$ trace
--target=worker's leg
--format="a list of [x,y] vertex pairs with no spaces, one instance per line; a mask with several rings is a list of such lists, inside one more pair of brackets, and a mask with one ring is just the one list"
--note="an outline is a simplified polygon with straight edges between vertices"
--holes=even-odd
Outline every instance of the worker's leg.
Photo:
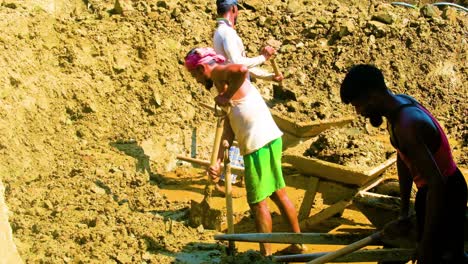
[[[257,232],[262,233],[271,233],[272,231],[272,220],[266,199],[261,201],[255,204],[250,204],[251,209],[254,214]],[[267,256],[271,255],[271,245],[268,243],[260,243],[260,251],[263,255]]]
[[[289,224],[289,225],[294,233],[301,233],[299,224],[296,210],[293,204],[289,198],[286,193],[285,188],[281,188],[274,192],[270,198],[272,199],[280,210],[283,217]],[[286,254],[295,254],[304,253],[307,249],[305,245],[301,244],[293,244],[288,247],[282,250],[279,254],[285,253]]]
[[447,184],[448,191],[447,192],[447,202],[445,203],[444,221],[441,228],[445,229],[440,240],[442,251],[443,252],[442,257],[445,262],[442,263],[466,263],[464,248],[464,238],[465,232],[464,227],[466,220],[467,189],[466,181],[461,172],[459,170],[453,175],[448,177]]
[[270,197],[278,207],[280,210],[283,217],[289,224],[293,232],[298,233],[300,233],[300,228],[299,224],[296,210],[294,206],[294,205],[289,198],[286,193],[285,188],[281,188],[273,193],[271,197]]

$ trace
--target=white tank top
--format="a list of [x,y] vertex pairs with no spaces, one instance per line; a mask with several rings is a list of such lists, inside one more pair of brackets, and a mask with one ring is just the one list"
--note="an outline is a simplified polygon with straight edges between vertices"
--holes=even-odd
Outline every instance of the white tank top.
[[270,112],[264,100],[256,88],[247,80],[248,84],[246,84],[251,86],[247,95],[239,100],[232,100],[233,104],[228,115],[231,126],[238,142],[241,154],[246,155],[251,153],[261,148],[273,140],[282,136],[283,134],[274,121]]

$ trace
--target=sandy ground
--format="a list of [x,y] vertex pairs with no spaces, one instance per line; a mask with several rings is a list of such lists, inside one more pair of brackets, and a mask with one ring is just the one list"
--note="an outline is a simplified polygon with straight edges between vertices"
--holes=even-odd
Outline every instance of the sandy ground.
[[[125,1],[131,8],[117,15],[112,0],[63,1],[55,0],[2,0],[0,7],[0,176],[5,188],[5,201],[10,211],[9,218],[14,243],[25,263],[214,263],[226,261],[222,246],[212,239],[216,231],[187,225],[187,215],[191,200],[201,200],[205,180],[202,171],[179,166],[176,155],[191,156],[193,138],[197,139],[197,158],[208,159],[212,145],[215,120],[211,112],[198,104],[212,102],[212,94],[202,89],[184,69],[182,58],[194,46],[210,46],[217,12],[214,1],[145,0]],[[276,101],[270,106],[282,115],[298,122],[321,121],[355,114],[353,109],[340,103],[339,85],[348,67],[356,63],[373,63],[382,69],[391,88],[398,93],[408,93],[423,103],[442,123],[452,144],[455,159],[467,175],[468,121],[468,73],[467,14],[452,8],[429,8],[420,0],[419,10],[393,6],[383,1],[273,1],[243,0],[237,31],[246,45],[248,55],[253,57],[268,40],[279,41],[277,62],[286,78],[283,84],[297,95],[297,101]],[[358,211],[351,208],[340,218],[334,218],[311,231],[332,232],[345,229],[367,232],[374,229]],[[373,129],[357,118],[348,129],[365,136],[386,138],[385,128]],[[289,180],[288,192],[298,207],[304,193],[304,188]],[[376,145],[355,140],[359,150],[352,155],[373,155]],[[255,84],[266,98],[272,98],[273,84],[256,80]],[[253,232],[252,219],[247,215],[235,227],[240,232]],[[235,199],[236,212],[247,211],[245,199]],[[283,230],[284,224],[275,213],[275,230]],[[331,135],[325,139],[337,138],[328,145],[337,147],[342,139]],[[256,244],[240,244],[240,250],[256,249]],[[309,251],[326,250],[321,247],[310,246]],[[323,209],[318,199],[314,211]],[[388,177],[395,177],[394,169],[390,168]],[[271,71],[269,63],[262,66]]]

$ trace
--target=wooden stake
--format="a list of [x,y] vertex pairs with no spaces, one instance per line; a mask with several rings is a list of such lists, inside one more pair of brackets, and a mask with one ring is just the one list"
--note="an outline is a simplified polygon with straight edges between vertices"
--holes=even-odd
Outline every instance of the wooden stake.
[[308,218],[310,214],[313,205],[318,187],[319,179],[316,177],[311,177],[310,176],[309,181],[303,200],[300,207],[298,216],[299,220],[303,220]]
[[[233,234],[234,232],[233,206],[232,195],[231,171],[231,169],[229,154],[229,144],[227,140],[223,140],[223,145],[225,149],[224,154],[224,163],[225,189],[226,205],[226,209],[228,229],[228,234]],[[235,255],[235,241],[229,241],[228,255]]]
[[342,200],[326,208],[312,216],[301,221],[300,220],[301,229],[307,229],[333,216],[341,212],[348,206],[353,202],[346,200]]

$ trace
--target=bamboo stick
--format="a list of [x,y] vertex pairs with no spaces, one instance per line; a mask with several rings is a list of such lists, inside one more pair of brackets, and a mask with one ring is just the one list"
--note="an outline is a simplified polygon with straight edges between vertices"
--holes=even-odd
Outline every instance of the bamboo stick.
[[[414,252],[414,249],[391,248],[387,249],[381,249],[361,250],[348,254],[349,255],[339,257],[333,260],[333,262],[369,262],[392,261],[406,261],[410,260]],[[317,253],[276,256],[272,257],[274,262],[305,262],[313,260],[323,256],[331,252],[319,252]]]
[[[230,240],[248,242],[273,243],[296,244],[317,244],[340,245],[347,245],[356,241],[362,239],[366,237],[366,235],[358,234],[339,234],[317,233],[294,233],[281,232],[277,233],[254,233],[232,234],[219,234],[214,236],[214,239],[219,240]],[[379,245],[379,243],[374,243],[374,245]]]

